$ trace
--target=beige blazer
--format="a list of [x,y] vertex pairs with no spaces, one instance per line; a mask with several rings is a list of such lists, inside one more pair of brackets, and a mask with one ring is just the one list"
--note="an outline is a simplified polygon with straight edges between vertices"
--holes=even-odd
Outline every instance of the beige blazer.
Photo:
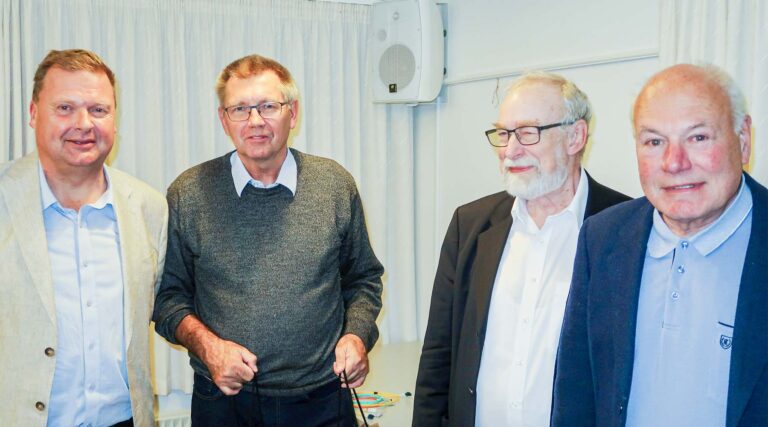
[[[57,329],[54,294],[42,212],[37,153],[32,153],[14,162],[0,165],[0,370],[0,423],[4,426],[46,426],[48,404],[54,373],[57,344]],[[154,421],[150,367],[149,328],[156,287],[161,279],[166,247],[168,211],[165,198],[146,184],[122,172],[108,168],[114,196],[114,204],[119,230],[124,282],[126,359],[134,422],[136,426],[154,426]]]

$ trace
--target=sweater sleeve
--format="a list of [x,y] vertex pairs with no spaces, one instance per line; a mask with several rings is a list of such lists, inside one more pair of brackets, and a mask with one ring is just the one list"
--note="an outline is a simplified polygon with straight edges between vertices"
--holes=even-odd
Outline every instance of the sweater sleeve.
[[169,214],[165,266],[161,283],[157,292],[153,315],[153,319],[157,333],[173,344],[178,344],[175,335],[176,329],[184,317],[195,312],[194,303],[195,284],[193,277],[193,265],[192,254],[185,240],[185,233],[180,212],[180,196],[173,185],[168,191]]
[[376,324],[376,319],[382,307],[381,296],[383,287],[381,277],[384,272],[383,267],[376,257],[370,244],[368,233],[366,227],[363,209],[359,195],[355,188],[350,201],[350,218],[346,231],[343,236],[339,263],[340,267],[341,289],[345,307],[345,318],[342,335],[350,333],[360,337],[365,345],[367,352],[371,350],[378,337],[378,328]]

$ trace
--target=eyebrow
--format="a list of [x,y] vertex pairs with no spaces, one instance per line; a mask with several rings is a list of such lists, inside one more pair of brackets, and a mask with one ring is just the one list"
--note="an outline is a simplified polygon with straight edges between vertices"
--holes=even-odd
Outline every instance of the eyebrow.
[[[686,128],[685,128],[683,132],[686,133],[697,129],[702,127],[706,127],[707,125],[706,123],[702,122],[691,125]],[[643,128],[639,130],[638,134],[647,133],[652,133],[658,135],[663,135],[663,133],[653,128]]]

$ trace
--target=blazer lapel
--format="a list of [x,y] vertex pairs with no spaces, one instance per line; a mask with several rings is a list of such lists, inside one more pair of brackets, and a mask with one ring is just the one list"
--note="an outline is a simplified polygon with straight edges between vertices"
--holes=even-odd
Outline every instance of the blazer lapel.
[[53,286],[42,210],[38,164],[38,155],[34,153],[24,157],[11,166],[4,178],[10,183],[0,186],[0,190],[9,210],[10,220],[29,273],[32,278],[33,283],[52,322],[56,325],[56,317]]
[[495,222],[487,229],[478,235],[476,262],[477,268],[472,279],[474,293],[476,297],[476,313],[478,314],[477,333],[484,333],[494,284],[500,261],[512,223],[511,212],[506,212],[506,215]]
[[128,350],[132,335],[132,326],[135,320],[135,310],[134,305],[137,301],[139,286],[135,283],[136,275],[142,261],[139,256],[142,243],[140,239],[142,223],[131,201],[132,191],[130,187],[122,185],[117,174],[110,171],[110,176],[114,197],[114,208],[118,224],[124,293],[124,320],[125,348]]
[[640,289],[648,238],[652,227],[653,206],[647,203],[629,218],[625,226],[616,237],[618,243],[615,247],[622,252],[613,254],[615,260],[606,260],[607,264],[615,266],[607,269],[612,270],[620,266],[616,271],[610,271],[609,275],[614,277],[615,292],[611,292],[613,315],[610,328],[613,330],[615,375],[620,387],[619,391],[625,407],[630,392],[633,369],[637,316]]
[[737,305],[729,384],[726,426],[737,426],[758,379],[759,375],[768,361],[766,354],[768,347],[768,335],[766,331],[768,323],[768,314],[765,304],[768,299],[768,286],[766,282],[768,275],[768,224],[768,211],[768,197],[764,189],[757,187],[747,174],[746,178],[753,195],[752,227],[742,274]]

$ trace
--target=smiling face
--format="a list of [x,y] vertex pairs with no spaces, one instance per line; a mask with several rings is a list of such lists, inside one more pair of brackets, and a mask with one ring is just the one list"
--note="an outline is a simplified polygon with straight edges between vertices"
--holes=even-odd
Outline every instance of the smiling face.
[[67,173],[79,169],[101,169],[106,158],[113,146],[116,133],[114,91],[106,74],[87,71],[67,71],[53,66],[46,74],[37,100],[30,103],[30,126],[35,129],[36,144],[43,169],[47,172]]
[[[290,104],[283,106],[277,118],[263,119],[255,109],[251,110],[250,118],[245,121],[233,121],[228,118],[223,108],[219,107],[219,117],[224,131],[230,138],[235,146],[239,156],[249,170],[253,167],[260,169],[268,169],[280,166],[286,155],[288,138],[291,129],[295,127],[298,114],[298,101],[293,100]],[[248,106],[257,105],[267,101],[284,102],[284,95],[281,89],[281,81],[273,71],[266,71],[260,74],[246,78],[232,77],[227,81],[224,91],[224,107],[240,105]]]
[[691,66],[678,66],[667,70],[652,79],[639,96],[634,108],[634,125],[639,173],[643,191],[673,232],[682,236],[694,234],[717,219],[736,195],[742,177],[742,166],[749,161],[751,139],[749,115],[745,117],[737,133],[733,128],[730,99],[722,88],[699,69]]

